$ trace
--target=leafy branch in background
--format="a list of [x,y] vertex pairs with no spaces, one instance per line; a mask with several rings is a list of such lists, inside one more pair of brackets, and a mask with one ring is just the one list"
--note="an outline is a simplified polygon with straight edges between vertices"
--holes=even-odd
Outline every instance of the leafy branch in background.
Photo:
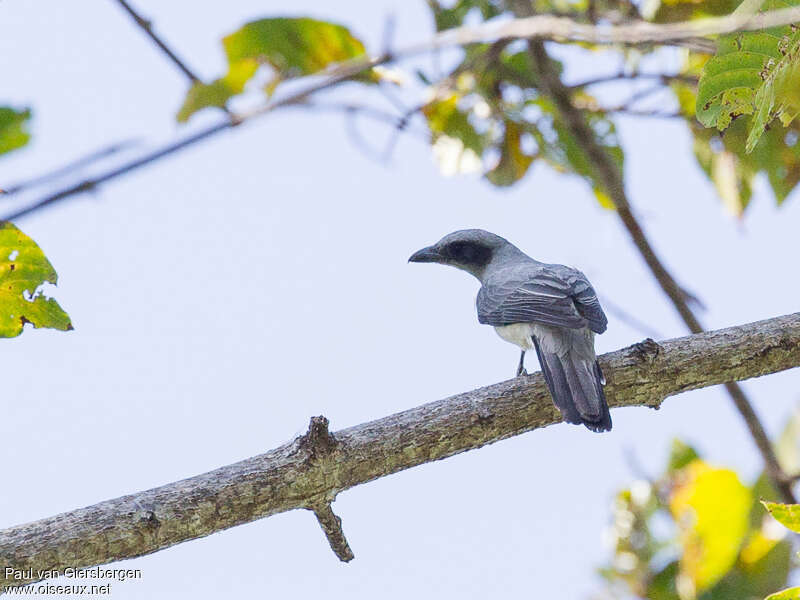
[[[639,479],[615,497],[608,537],[612,547],[612,557],[608,565],[600,570],[610,596],[617,598],[646,598],[650,600],[740,600],[761,599],[787,584],[792,565],[792,542],[762,507],[761,499],[773,499],[778,497],[764,472],[751,484],[743,483],[734,471],[707,463],[691,445],[675,440],[664,473],[654,479]],[[797,418],[788,425],[782,437],[783,449],[797,454]],[[765,506],[786,506],[767,502]]]
[[[792,122],[800,110],[800,93],[796,90],[800,80],[800,31],[793,25],[758,31],[723,36],[719,39],[717,53],[705,65],[699,87],[697,99],[697,117],[703,125],[725,131],[736,118],[745,115],[752,115],[745,147],[747,153],[752,151],[766,129],[774,119],[779,118],[784,127]],[[783,8],[795,4],[776,0],[772,0],[766,3],[765,9]]]
[[[278,84],[285,80],[318,73],[330,65],[365,56],[366,52],[363,43],[352,35],[344,26],[308,18],[265,18],[246,24],[222,40],[228,64],[228,74],[210,83],[197,82],[192,85],[177,115],[178,122],[186,122],[195,112],[208,107],[224,107],[231,98],[244,92],[246,84],[253,78],[262,66],[270,67],[273,75],[262,86],[267,95],[271,96]],[[354,79],[375,83],[379,78],[376,73],[367,71]]]

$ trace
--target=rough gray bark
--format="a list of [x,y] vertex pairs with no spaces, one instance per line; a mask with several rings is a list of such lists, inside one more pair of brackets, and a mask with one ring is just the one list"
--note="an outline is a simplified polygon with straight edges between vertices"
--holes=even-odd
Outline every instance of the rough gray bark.
[[[561,421],[539,372],[447,398],[364,424],[329,434],[325,418],[315,417],[307,434],[264,454],[175,483],[0,531],[0,588],[35,581],[37,570],[87,567],[142,555],[276,513],[301,508],[315,511],[333,548],[342,559],[352,558],[337,517],[330,511],[330,504],[342,490],[421,464],[446,457]],[[610,406],[659,406],[664,398],[682,392],[735,380],[741,380],[800,366],[800,312],[787,316],[661,342],[648,340],[599,357],[607,382],[606,392]],[[30,577],[13,581],[6,577],[5,567],[33,570]]]

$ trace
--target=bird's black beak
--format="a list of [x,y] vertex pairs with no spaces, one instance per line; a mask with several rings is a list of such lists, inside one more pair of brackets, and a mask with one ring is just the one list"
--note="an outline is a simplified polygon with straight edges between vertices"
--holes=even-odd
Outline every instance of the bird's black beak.
[[435,248],[434,246],[429,246],[414,253],[408,260],[410,262],[426,263],[427,262],[441,262],[442,256]]

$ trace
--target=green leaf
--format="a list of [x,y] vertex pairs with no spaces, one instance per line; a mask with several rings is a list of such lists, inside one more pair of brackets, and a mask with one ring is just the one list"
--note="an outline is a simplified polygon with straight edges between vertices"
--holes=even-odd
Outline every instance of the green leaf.
[[[583,144],[577,141],[566,124],[557,119],[553,123],[558,136],[558,143],[564,153],[565,160],[563,165],[566,169],[583,177],[591,186],[599,203],[605,208],[613,209],[614,205],[608,192],[603,185],[601,176],[596,172]],[[621,172],[623,171],[624,156],[623,151],[617,140],[615,125],[609,120],[598,114],[588,114],[586,118],[595,135],[598,142],[613,160]]]
[[[757,32],[743,32],[720,37],[717,54],[706,63],[698,88],[696,107],[697,118],[705,127],[715,127],[721,131],[727,129],[735,119],[745,115],[752,115],[745,147],[747,153],[752,153],[768,125],[779,116],[784,126],[788,125],[800,111],[800,93],[796,92],[800,81],[800,31],[791,25]],[[795,5],[797,1],[767,0],[761,10],[770,10]]]
[[800,600],[800,587],[792,587],[776,593],[770,595],[764,600]]
[[[210,83],[196,83],[191,87],[177,116],[178,121],[183,122],[200,109],[213,106],[223,107],[229,99],[243,92],[246,84],[250,81],[262,65],[269,65],[273,71],[272,79],[265,85],[265,90],[269,95],[282,80],[293,77],[309,75],[320,72],[332,64],[364,56],[365,48],[362,42],[351,34],[345,26],[309,18],[261,18],[247,24],[222,39],[228,63],[228,74]],[[354,79],[367,82],[377,81],[379,76],[373,69]]]
[[737,566],[744,579],[743,585],[739,585],[739,591],[746,588],[750,596],[763,597],[778,588],[786,585],[792,561],[792,542],[787,539],[776,540],[759,530],[755,532],[742,551]]
[[19,110],[8,107],[0,107],[0,154],[6,153],[19,148],[27,144],[31,136],[26,129],[31,116],[31,111],[28,109]]
[[679,565],[678,561],[672,561],[666,565],[663,569],[655,574],[649,583],[646,596],[648,600],[680,600],[676,585],[676,578],[679,572]]
[[669,473],[683,468],[695,460],[699,458],[699,455],[693,447],[676,438],[672,440],[668,462],[667,471]]
[[[695,117],[695,107],[699,104],[694,86],[681,82],[670,84],[694,137],[694,152],[700,166],[714,184],[728,211],[734,216],[741,217],[750,201],[754,177],[760,173],[765,173],[778,205],[784,200],[800,180],[800,123],[794,121],[786,128],[770,127],[762,136],[750,153],[745,152],[749,125],[746,118],[736,118],[722,136],[716,129],[708,129],[702,126]],[[681,74],[690,76],[699,75],[709,60],[701,55],[689,53]]]
[[31,323],[35,328],[46,327],[65,331],[73,328],[69,317],[54,299],[44,297],[38,290],[45,282],[54,284],[58,281],[56,272],[44,254],[35,242],[12,224],[6,221],[0,225],[0,337],[15,337],[21,333],[25,323]]
[[429,6],[433,12],[437,31],[454,28],[463,24],[466,17],[473,11],[479,12],[483,20],[487,20],[495,17],[501,14],[502,10],[489,0],[460,0],[454,3],[448,8],[443,7],[437,0],[428,0]]
[[[765,471],[762,471],[752,486],[752,494],[754,498],[765,499],[770,501],[779,499],[779,495],[772,483],[771,479]],[[758,529],[765,521],[765,515],[763,506],[759,502],[754,502],[749,516],[750,526],[753,529]]]
[[773,518],[795,533],[800,533],[800,505],[796,504],[785,504],[766,501],[761,502]]

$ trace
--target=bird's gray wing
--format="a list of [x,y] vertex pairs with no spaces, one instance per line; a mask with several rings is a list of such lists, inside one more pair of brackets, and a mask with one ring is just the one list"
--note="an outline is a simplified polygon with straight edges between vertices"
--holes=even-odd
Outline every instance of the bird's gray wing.
[[607,321],[593,289],[584,275],[577,270],[557,265],[533,265],[528,264],[499,270],[484,282],[477,299],[478,318],[480,323],[501,326],[515,323],[534,322],[576,329],[586,327],[600,334],[606,330]]
[[587,320],[589,328],[596,333],[601,334],[606,331],[608,320],[600,304],[596,293],[583,273],[575,270],[576,275],[573,281],[572,288],[572,298],[575,304],[577,311]]

